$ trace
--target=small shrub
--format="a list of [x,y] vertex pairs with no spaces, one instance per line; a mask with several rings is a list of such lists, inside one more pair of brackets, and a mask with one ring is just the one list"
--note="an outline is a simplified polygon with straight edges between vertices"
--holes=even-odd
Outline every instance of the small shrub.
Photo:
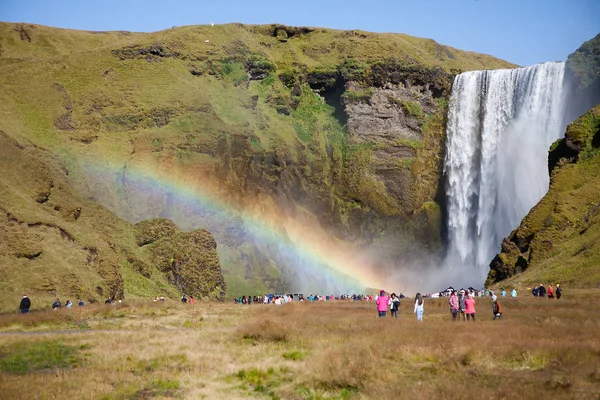
[[226,79],[232,82],[236,86],[248,80],[248,75],[246,72],[244,64],[240,62],[226,61],[222,61],[221,66],[221,75]]
[[180,388],[180,382],[177,380],[166,380],[160,379],[156,381],[155,381],[153,386],[158,390],[161,392],[163,392],[177,390]]
[[305,359],[307,355],[307,353],[302,351],[296,350],[288,352],[282,354],[283,358],[288,360],[297,361]]
[[400,105],[405,113],[406,114],[417,118],[420,119],[425,117],[425,113],[420,104],[419,103],[407,100],[401,100]]
[[240,333],[243,339],[258,342],[260,341],[265,342],[286,342],[288,339],[288,333],[285,327],[276,323],[271,320],[264,320],[240,327]]
[[357,91],[351,90],[347,90],[342,96],[343,99],[348,102],[357,102],[364,101],[369,102],[370,99],[372,95],[372,90],[368,89]]

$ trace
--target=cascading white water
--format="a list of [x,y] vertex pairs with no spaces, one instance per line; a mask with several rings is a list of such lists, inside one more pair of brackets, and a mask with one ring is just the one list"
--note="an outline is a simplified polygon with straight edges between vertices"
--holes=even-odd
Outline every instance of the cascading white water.
[[564,103],[563,83],[564,63],[551,62],[518,69],[465,72],[457,76],[453,85],[448,118],[447,135],[447,153],[445,163],[449,248],[446,265],[459,274],[461,282],[480,285],[485,279],[490,261],[499,250],[501,241],[516,227],[527,213],[547,192],[549,182],[547,162],[548,147],[564,133],[562,122]]

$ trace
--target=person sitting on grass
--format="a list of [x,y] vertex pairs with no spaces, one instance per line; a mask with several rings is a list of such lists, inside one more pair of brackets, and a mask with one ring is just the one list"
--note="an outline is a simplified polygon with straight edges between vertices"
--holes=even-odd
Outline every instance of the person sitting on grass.
[[19,308],[21,313],[24,314],[28,313],[31,306],[31,302],[27,295],[25,294],[24,294],[21,300]]
[[72,307],[73,303],[69,300],[67,300],[65,307],[70,309]]
[[493,321],[497,318],[502,319],[502,308],[500,303],[495,295],[490,296],[492,300],[493,316]]
[[419,293],[417,293],[415,297],[414,312],[418,321],[423,321],[424,305],[423,296]]

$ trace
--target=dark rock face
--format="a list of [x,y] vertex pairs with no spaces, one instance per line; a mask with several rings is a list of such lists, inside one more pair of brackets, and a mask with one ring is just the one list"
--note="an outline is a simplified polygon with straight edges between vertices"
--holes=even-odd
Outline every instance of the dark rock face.
[[111,53],[121,60],[134,59],[145,59],[146,61],[155,62],[163,58],[178,58],[181,56],[178,52],[170,50],[169,48],[160,43],[156,43],[147,47],[143,47],[139,45],[131,45],[121,49],[112,50]]
[[[399,84],[387,83],[385,87],[369,89],[368,94],[362,98],[356,99],[346,98],[345,109],[348,119],[347,127],[351,144],[370,146],[372,156],[369,163],[375,177],[385,185],[386,191],[400,211],[408,214],[416,205],[413,196],[411,164],[424,138],[422,126],[426,116],[433,114],[436,110],[432,94],[426,87],[413,85],[409,82]],[[348,92],[360,93],[361,88],[353,82],[348,82]]]
[[[217,245],[212,235],[207,231],[202,229],[189,232],[181,232],[171,221],[164,219],[157,219],[141,222],[136,225],[138,233],[136,239],[139,246],[149,244],[157,268],[165,274],[170,283],[174,284],[182,293],[200,298],[223,300],[225,293],[225,283],[216,250]],[[143,268],[142,264],[137,266]]]

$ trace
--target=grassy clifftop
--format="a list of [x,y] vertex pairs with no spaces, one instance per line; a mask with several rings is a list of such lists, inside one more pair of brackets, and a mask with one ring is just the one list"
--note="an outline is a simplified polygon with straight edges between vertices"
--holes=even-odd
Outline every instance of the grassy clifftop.
[[[295,65],[305,65],[310,68],[334,68],[350,57],[364,61],[375,61],[391,57],[427,67],[439,66],[448,71],[515,67],[508,62],[483,54],[464,51],[439,44],[435,41],[402,34],[384,33],[374,33],[356,30],[344,31],[321,28],[291,27],[280,25],[254,25],[232,24],[209,26],[185,26],[152,33],[138,33],[123,31],[96,32],[61,29],[29,24],[0,23],[1,55],[3,60],[29,60],[56,59],[82,52],[88,54],[125,48],[119,52],[125,57],[140,55],[144,58],[170,57],[194,61],[218,60],[229,57],[242,47],[251,53],[259,53],[269,58],[280,69]],[[163,45],[163,51],[136,55],[134,50],[158,44]]]
[[524,219],[521,224],[502,244],[502,252],[492,261],[488,284],[507,279],[502,284],[550,282],[584,287],[597,286],[600,281],[600,270],[598,266],[600,262],[600,106],[597,106],[568,126],[565,138],[558,141],[550,149],[549,164],[551,171],[551,181],[549,191]]

